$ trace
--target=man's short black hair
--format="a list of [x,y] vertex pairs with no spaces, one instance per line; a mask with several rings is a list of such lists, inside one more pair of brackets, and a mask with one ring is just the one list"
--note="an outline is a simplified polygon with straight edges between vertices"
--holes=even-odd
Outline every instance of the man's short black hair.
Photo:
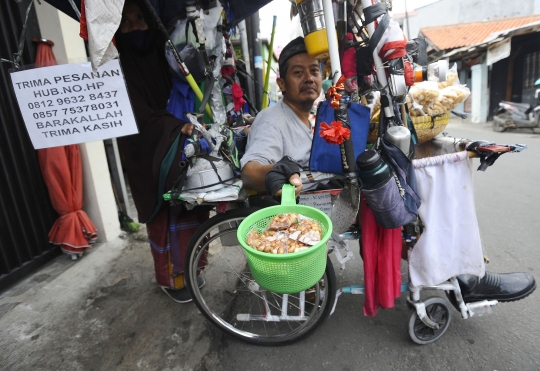
[[308,53],[304,41],[304,37],[298,37],[287,44],[282,51],[279,57],[279,62],[278,60],[280,77],[285,78],[288,66],[288,60],[295,55],[303,53]]

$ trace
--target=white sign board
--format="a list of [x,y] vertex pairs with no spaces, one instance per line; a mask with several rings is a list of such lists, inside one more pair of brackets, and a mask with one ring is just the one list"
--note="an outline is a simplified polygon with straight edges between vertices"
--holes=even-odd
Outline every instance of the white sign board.
[[35,149],[46,148],[95,141],[134,134],[138,132],[123,76],[118,60],[113,60],[98,68],[97,73],[93,73],[90,62],[52,66],[21,71],[11,73],[12,82],[19,106],[31,140]]

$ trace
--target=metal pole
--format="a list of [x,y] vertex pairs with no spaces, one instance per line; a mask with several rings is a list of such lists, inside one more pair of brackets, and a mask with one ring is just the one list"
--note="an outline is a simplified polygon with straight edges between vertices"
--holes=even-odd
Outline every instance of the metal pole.
[[[341,76],[341,68],[337,35],[332,6],[332,0],[322,0],[329,50],[330,59],[333,77],[333,83],[336,84]],[[344,174],[349,180],[350,184],[356,187],[357,179],[355,169],[355,165],[354,150],[352,140],[350,138],[340,145],[340,150],[342,163],[342,167]],[[351,129],[348,113],[347,101],[341,100],[339,104],[339,109],[334,111],[334,118],[342,123],[344,128]]]
[[[382,87],[389,101],[389,106],[384,108],[385,117],[389,118],[394,117],[393,104],[390,92],[388,87],[388,83],[382,60],[379,56],[374,49],[373,56],[377,79]],[[368,32],[370,39],[375,31],[375,26],[373,21],[367,25]],[[370,0],[361,0],[362,5],[364,10],[365,9],[372,5]]]
[[407,7],[407,3],[406,0],[404,0],[405,12],[406,23],[407,31],[407,39],[410,40],[410,34],[409,23],[409,19]]
[[338,45],[337,34],[335,27],[335,23],[333,13],[332,0],[323,0],[322,2],[328,42],[330,59],[331,63],[332,74],[334,74],[333,79],[333,83],[336,83],[341,76],[341,70]]

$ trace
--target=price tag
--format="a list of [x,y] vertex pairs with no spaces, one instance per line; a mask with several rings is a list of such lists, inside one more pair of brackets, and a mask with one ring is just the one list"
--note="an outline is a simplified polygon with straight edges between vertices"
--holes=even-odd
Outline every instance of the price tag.
[[90,62],[52,66],[21,71],[11,73],[12,83],[29,136],[35,149],[82,143],[124,136],[139,133],[137,128],[120,65],[118,60],[112,60],[99,68],[96,73],[93,73]]
[[317,192],[312,192],[299,195],[299,204],[313,207],[325,213],[329,217],[331,217],[332,207],[332,196],[330,192],[321,192],[315,191]]

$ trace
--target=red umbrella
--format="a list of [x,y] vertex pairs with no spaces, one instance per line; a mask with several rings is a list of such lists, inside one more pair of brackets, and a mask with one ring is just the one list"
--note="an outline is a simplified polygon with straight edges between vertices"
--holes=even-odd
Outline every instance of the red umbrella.
[[[65,253],[71,254],[75,259],[77,254],[82,254],[97,238],[97,229],[88,216],[82,209],[83,203],[83,184],[82,163],[78,145],[69,145],[38,150],[38,156],[43,177],[48,189],[53,207],[60,214],[49,233],[49,242],[60,246]],[[51,48],[54,44],[51,40],[40,39],[33,39],[38,43],[35,67],[42,67],[56,65],[57,63]]]

